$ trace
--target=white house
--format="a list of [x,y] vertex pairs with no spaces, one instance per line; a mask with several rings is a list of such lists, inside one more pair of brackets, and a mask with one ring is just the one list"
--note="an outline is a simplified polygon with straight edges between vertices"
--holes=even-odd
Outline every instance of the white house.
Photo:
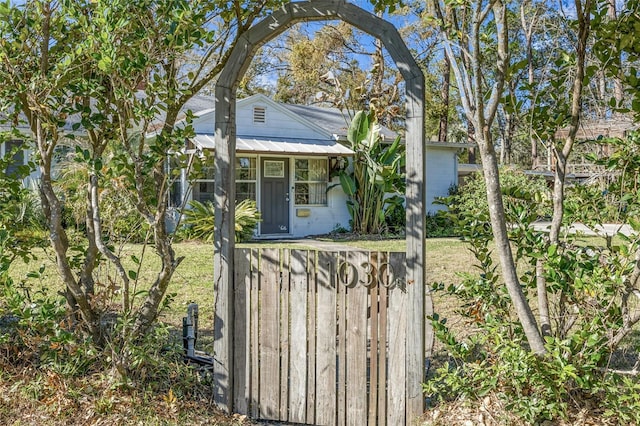
[[[236,156],[236,199],[254,198],[263,217],[256,233],[257,238],[301,237],[327,233],[339,226],[349,228],[349,216],[346,205],[346,196],[340,187],[334,172],[354,154],[345,144],[349,120],[338,109],[277,103],[264,95],[256,95],[237,101],[236,112],[237,137]],[[457,154],[466,144],[427,143],[427,210],[432,213],[442,207],[431,203],[435,198],[447,195],[450,187],[457,184]],[[214,150],[215,117],[213,109],[194,109],[206,105],[206,97],[198,96],[194,100],[198,105],[186,105],[196,114],[193,123],[196,135],[190,143],[191,148],[202,150]],[[181,183],[181,199],[212,200],[214,192],[213,170],[207,170],[204,179],[196,180],[190,189],[185,178]],[[391,141],[396,135],[388,129],[382,129],[382,135]],[[214,99],[208,97],[211,107]]]
[[[255,199],[263,219],[256,232],[257,238],[294,238],[327,233],[338,227],[349,228],[349,216],[346,205],[347,198],[338,183],[337,170],[348,162],[353,153],[348,147],[346,136],[350,119],[338,109],[278,103],[263,95],[256,95],[237,101],[236,111],[237,129],[236,164],[236,197],[238,201],[247,198]],[[426,197],[427,211],[432,213],[444,207],[432,204],[436,197],[447,196],[450,186],[458,184],[458,154],[468,144],[426,142]],[[214,150],[215,122],[212,97],[199,95],[193,97],[183,109],[193,111],[195,118],[193,122],[196,136],[187,143],[192,150]],[[177,207],[184,200],[213,201],[214,187],[214,169],[205,169],[204,177],[189,184],[184,173],[174,189],[172,204]],[[13,159],[16,165],[28,162],[33,152],[25,146],[23,151],[17,151]],[[21,140],[11,140],[0,144],[0,155],[4,155],[21,144]],[[40,173],[36,169],[24,184],[35,185]],[[395,133],[382,127],[381,135],[390,141],[396,137]],[[71,132],[71,122],[66,125]]]

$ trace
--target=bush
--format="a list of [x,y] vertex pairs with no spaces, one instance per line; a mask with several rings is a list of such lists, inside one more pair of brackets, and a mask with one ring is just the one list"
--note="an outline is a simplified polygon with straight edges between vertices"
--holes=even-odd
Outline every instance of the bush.
[[405,232],[406,224],[406,211],[405,207],[401,204],[397,205],[394,205],[392,209],[388,209],[387,214],[385,214],[385,221],[386,227],[388,232],[394,234],[402,234]]
[[[535,302],[536,291],[539,281],[546,285],[551,319],[545,339],[546,354],[538,357],[530,352],[523,329],[514,312],[511,300],[494,261],[492,234],[486,204],[479,202],[480,191],[466,191],[466,186],[460,195],[451,197],[449,216],[474,255],[479,273],[462,274],[460,283],[446,287],[440,284],[434,285],[434,291],[443,291],[456,300],[459,308],[456,312],[466,324],[464,335],[455,333],[448,328],[446,319],[435,314],[430,318],[437,338],[442,341],[450,356],[450,363],[442,367],[425,386],[425,391],[433,400],[458,399],[481,401],[487,394],[500,399],[504,407],[530,424],[567,418],[570,412],[597,407],[598,414],[620,424],[638,424],[640,420],[640,398],[628,396],[636,393],[637,381],[626,379],[610,368],[622,368],[615,364],[619,341],[612,336],[626,336],[629,309],[636,309],[626,303],[631,299],[628,277],[635,264],[634,258],[640,247],[640,238],[620,236],[621,244],[616,247],[599,245],[597,241],[578,241],[576,236],[566,235],[560,244],[549,245],[547,234],[532,229],[530,224],[548,211],[548,197],[535,185],[526,185],[517,176],[515,181],[506,180],[503,190],[506,216],[509,223],[509,238],[513,245],[521,285],[531,304]],[[575,205],[588,205],[594,202],[587,197],[590,192],[581,192],[585,199],[575,201]],[[637,338],[631,337],[631,346],[637,349]],[[640,223],[633,224],[636,232],[640,232]],[[632,363],[638,358],[636,349]]]
[[[535,176],[530,176],[515,170],[501,169],[500,174],[500,180],[505,203],[505,208],[507,212],[516,208],[520,209],[524,208],[529,210],[528,215],[538,219],[551,217],[552,212],[550,191],[544,178]],[[467,218],[474,216],[477,220],[489,221],[489,208],[487,203],[485,182],[482,174],[478,173],[468,178],[463,186],[451,189],[449,197],[442,198],[439,202],[447,207],[452,215]],[[455,218],[450,218],[455,222]]]
[[[189,204],[189,208],[184,210],[184,218],[185,232],[189,237],[204,240],[209,242],[213,241],[214,233],[215,210],[212,202],[208,202],[202,203],[193,199]],[[235,213],[235,238],[236,242],[242,242],[251,239],[258,223],[261,219],[260,213],[257,209],[255,200],[246,199],[236,204]]]
[[453,237],[458,235],[455,230],[454,223],[443,210],[432,214],[428,213],[426,216],[426,232],[427,238]]
[[[0,278],[2,282],[0,292],[0,317],[4,319],[0,341],[1,354],[12,354],[1,362],[10,365],[27,365],[44,367],[66,376],[73,376],[85,374],[96,359],[93,347],[87,342],[79,339],[72,331],[73,327],[67,312],[64,298],[57,296],[48,296],[39,293],[32,296],[27,290],[16,286],[8,275],[2,274]],[[39,274],[33,271],[32,276]]]

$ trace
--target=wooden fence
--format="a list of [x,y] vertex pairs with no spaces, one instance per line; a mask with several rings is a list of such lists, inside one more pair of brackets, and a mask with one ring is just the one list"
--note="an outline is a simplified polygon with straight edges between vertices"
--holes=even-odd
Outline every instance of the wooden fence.
[[406,307],[408,297],[425,297],[424,288],[407,289],[405,253],[374,253],[358,251],[335,252],[277,249],[235,249],[233,374],[232,381],[234,410],[253,418],[317,425],[409,425],[419,413],[412,413],[407,402],[407,394],[415,391],[407,387],[407,377],[424,374],[423,367],[416,371],[407,371],[407,352],[418,350],[422,355],[426,349],[414,347],[412,342],[421,340],[406,335],[408,321],[424,321],[424,318],[408,318]]

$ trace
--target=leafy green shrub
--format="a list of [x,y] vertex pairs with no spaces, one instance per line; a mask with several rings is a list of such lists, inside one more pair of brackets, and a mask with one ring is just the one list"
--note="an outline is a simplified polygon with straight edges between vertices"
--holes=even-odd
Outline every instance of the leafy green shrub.
[[5,361],[10,364],[23,364],[44,367],[63,375],[72,376],[86,374],[97,358],[93,347],[86,342],[81,340],[72,332],[72,326],[68,317],[64,298],[57,296],[48,296],[40,293],[32,295],[27,291],[16,286],[6,274],[0,278],[2,282],[0,290],[0,316],[13,320],[5,326],[0,339],[0,345],[5,353],[19,354],[19,356]]
[[351,167],[339,173],[340,183],[343,190],[348,197],[347,203],[352,231],[364,234],[377,234],[385,231],[387,216],[402,208],[404,200],[400,194],[405,193],[405,176],[400,171],[405,161],[405,147],[400,142],[399,135],[392,144],[385,143],[380,135],[380,128],[375,117],[375,111],[357,111],[349,127],[347,137],[351,148],[355,153]]
[[453,221],[448,216],[443,210],[432,214],[428,213],[426,216],[426,234],[428,238],[450,237],[457,236]]
[[[463,335],[452,332],[447,326],[446,319],[434,314],[431,319],[437,338],[444,344],[452,359],[424,387],[433,400],[461,398],[476,402],[489,393],[503,401],[503,406],[530,424],[567,418],[569,412],[588,408],[589,401],[598,400],[598,414],[623,424],[640,423],[640,398],[628,396],[638,388],[637,381],[625,379],[610,367],[618,368],[615,353],[622,340],[629,332],[629,309],[636,309],[627,303],[632,297],[633,287],[629,281],[640,245],[640,236],[619,236],[622,243],[616,247],[599,245],[597,241],[576,241],[577,236],[565,235],[559,244],[549,244],[547,235],[531,228],[531,223],[548,209],[548,199],[535,185],[506,185],[503,189],[509,236],[512,243],[521,285],[529,300],[534,302],[540,281],[546,286],[551,320],[545,339],[546,354],[539,356],[532,354],[492,253],[493,238],[485,203],[470,201],[479,194],[468,193],[450,203],[450,217],[476,259],[477,273],[462,274],[459,285],[434,285],[434,291],[444,291],[460,303],[456,312],[468,324]],[[590,205],[589,191],[575,192],[585,198],[575,204]],[[633,221],[635,232],[640,232],[640,223]],[[637,349],[637,341],[631,341],[632,346]]]
[[406,224],[406,210],[403,204],[395,205],[389,209],[385,215],[385,219],[386,227],[389,232],[393,234],[402,234],[405,232]]
[[[518,171],[506,169],[501,169],[500,174],[501,185],[507,212],[512,208],[529,210],[528,216],[532,216],[538,219],[551,217],[550,191],[544,178],[536,176],[530,176]],[[450,196],[441,199],[440,203],[447,206],[452,215],[467,218],[474,216],[477,220],[489,221],[489,208],[487,203],[485,182],[482,174],[478,173],[468,178],[463,186],[453,189]],[[456,222],[455,218],[451,219]]]
[[[190,237],[207,241],[212,241],[214,234],[214,220],[215,211],[213,203],[209,201],[204,203],[192,199],[189,204],[189,208],[184,211],[185,218],[184,223],[187,229],[187,233]],[[252,236],[261,217],[254,200],[246,199],[238,203],[235,210],[235,238],[237,242],[241,242],[249,240]]]

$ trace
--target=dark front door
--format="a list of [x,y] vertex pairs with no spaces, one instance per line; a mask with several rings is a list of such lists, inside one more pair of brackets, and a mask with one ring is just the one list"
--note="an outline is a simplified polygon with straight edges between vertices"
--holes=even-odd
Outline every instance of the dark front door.
[[286,158],[263,158],[261,161],[261,212],[262,216],[261,229],[261,234],[277,234],[281,233],[285,234],[289,233],[289,160]]

